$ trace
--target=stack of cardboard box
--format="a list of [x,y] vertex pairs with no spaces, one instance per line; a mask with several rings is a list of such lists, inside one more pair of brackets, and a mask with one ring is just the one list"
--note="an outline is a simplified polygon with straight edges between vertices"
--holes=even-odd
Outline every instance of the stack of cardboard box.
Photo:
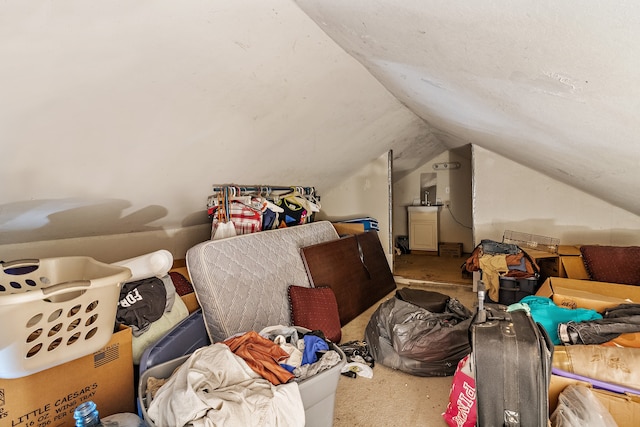
[[125,412],[135,412],[135,403],[133,379],[132,344],[131,328],[123,328],[114,334],[106,346],[98,351],[71,361],[24,377],[12,379],[0,379],[0,426],[23,427],[39,426],[56,427],[76,425],[73,417],[74,409],[80,404],[88,400],[95,402],[102,416]]
[[[583,308],[592,309],[600,312],[607,308],[613,307],[624,302],[640,302],[640,287],[634,286],[556,277],[550,277],[545,281],[536,294],[537,295],[551,298],[556,305],[569,308]],[[593,388],[593,393],[610,412],[619,427],[636,427],[640,421],[640,395],[616,393]],[[589,385],[578,380],[552,375],[549,394],[549,405],[551,413],[558,405],[558,397],[567,385],[579,383]],[[639,332],[636,336],[640,337]]]

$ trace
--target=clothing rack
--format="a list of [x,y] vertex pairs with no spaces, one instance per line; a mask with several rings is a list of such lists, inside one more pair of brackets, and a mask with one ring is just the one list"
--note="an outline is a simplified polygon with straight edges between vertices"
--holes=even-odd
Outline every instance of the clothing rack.
[[236,234],[246,234],[271,229],[298,225],[313,221],[316,212],[320,211],[319,197],[315,192],[315,187],[287,186],[253,185],[249,186],[232,184],[213,185],[213,194],[207,198],[207,211],[212,221],[212,239],[228,237],[230,236],[219,237],[216,233],[218,225],[232,222]]
[[256,194],[266,196],[272,195],[277,192],[291,192],[296,191],[303,196],[316,196],[317,198],[315,187],[291,186],[252,185],[250,186],[231,184],[226,184],[224,185],[217,185],[213,186],[213,192],[218,193],[216,192],[224,191],[225,188],[234,188],[238,191],[237,196]]

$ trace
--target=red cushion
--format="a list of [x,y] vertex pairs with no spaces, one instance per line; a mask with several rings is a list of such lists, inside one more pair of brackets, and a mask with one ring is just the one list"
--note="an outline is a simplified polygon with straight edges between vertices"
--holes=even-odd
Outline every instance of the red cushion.
[[179,296],[183,296],[194,292],[193,286],[181,273],[175,272],[169,272],[169,275],[174,285],[176,292]]
[[330,287],[323,287],[309,288],[298,286],[290,286],[288,291],[291,307],[292,323],[296,326],[300,326],[312,330],[321,330],[327,339],[335,343],[339,343],[341,339],[341,329],[340,320],[336,298],[333,291]]
[[636,285],[640,285],[640,247],[636,246],[625,247],[619,246],[610,246],[586,245],[580,247],[585,266],[590,276],[591,280],[603,282]]

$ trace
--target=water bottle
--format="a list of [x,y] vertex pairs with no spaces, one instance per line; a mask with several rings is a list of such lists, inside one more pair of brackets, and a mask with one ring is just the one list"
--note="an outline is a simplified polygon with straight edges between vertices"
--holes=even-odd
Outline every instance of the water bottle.
[[96,404],[92,401],[88,401],[79,405],[74,412],[74,418],[76,421],[75,427],[144,427],[145,425],[144,421],[135,414],[131,413],[120,413],[108,416],[101,420],[99,414]]

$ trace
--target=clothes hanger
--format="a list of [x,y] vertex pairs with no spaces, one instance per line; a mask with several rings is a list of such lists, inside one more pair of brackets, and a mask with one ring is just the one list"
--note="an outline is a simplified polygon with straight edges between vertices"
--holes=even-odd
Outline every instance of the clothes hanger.
[[263,211],[267,208],[274,212],[279,213],[283,212],[285,210],[275,204],[270,200],[268,198],[271,192],[271,188],[269,187],[260,186],[258,192],[257,200],[259,198],[260,210]]
[[276,205],[272,202],[266,199],[263,199],[263,202],[266,207],[267,208],[275,212],[280,213],[284,212],[284,209]]
[[310,212],[319,212],[321,208],[317,204],[310,200],[310,198],[305,196],[307,191],[302,187],[295,187],[294,197],[296,197],[299,202]]
[[318,209],[319,210],[315,212],[319,212],[321,206],[320,202],[318,198],[316,198],[315,192],[315,188],[312,187],[309,195],[308,198],[311,203],[315,204]]

